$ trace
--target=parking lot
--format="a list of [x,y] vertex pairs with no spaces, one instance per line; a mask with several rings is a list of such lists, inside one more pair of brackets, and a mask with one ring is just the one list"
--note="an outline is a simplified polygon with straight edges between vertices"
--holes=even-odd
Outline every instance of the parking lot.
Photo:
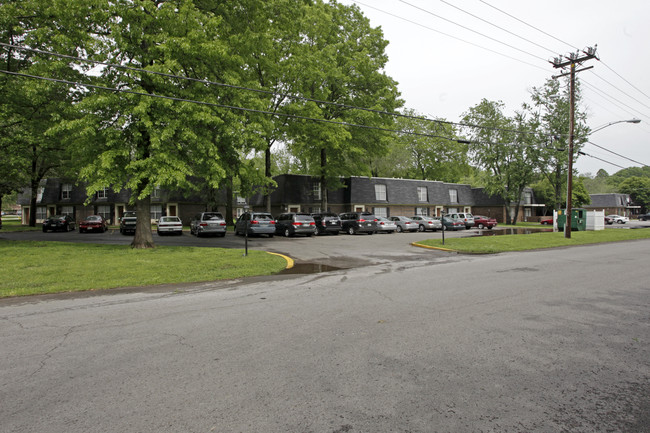
[[[343,234],[306,237],[298,236],[287,238],[280,236],[268,237],[248,237],[248,248],[288,255],[298,263],[315,263],[335,267],[347,268],[360,266],[366,264],[379,264],[391,262],[430,260],[449,256],[448,252],[413,247],[411,243],[419,240],[442,237],[442,231],[432,232],[395,233],[391,234],[379,233],[372,235],[363,234],[351,235]],[[129,235],[121,235],[117,229],[111,229],[104,233],[54,232],[43,233],[39,231],[19,232],[0,232],[0,239],[46,241],[80,242],[127,245],[131,243],[133,237]],[[158,236],[154,231],[153,236],[156,245],[173,246],[215,247],[245,249],[246,238],[234,235],[231,230],[223,237],[204,237],[198,238],[185,231],[182,236]],[[445,238],[475,236],[485,232],[494,233],[509,229],[498,227],[490,231],[475,229],[445,232]],[[635,220],[625,224],[616,224],[606,227],[606,230],[643,228],[650,227],[650,221],[639,221]]]

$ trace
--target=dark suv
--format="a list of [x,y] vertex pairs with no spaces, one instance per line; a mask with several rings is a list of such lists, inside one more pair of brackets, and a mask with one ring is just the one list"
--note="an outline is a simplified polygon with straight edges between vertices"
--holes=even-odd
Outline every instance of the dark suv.
[[311,214],[315,221],[318,234],[327,234],[338,235],[341,230],[341,221],[338,215],[334,213],[328,212],[324,212],[320,213],[313,213]]
[[276,234],[281,234],[286,237],[293,236],[297,234],[303,234],[309,237],[315,234],[316,230],[314,218],[309,213],[283,213],[276,220]]
[[341,221],[342,230],[348,234],[365,233],[371,235],[377,231],[376,217],[372,213],[366,212],[350,212],[346,213],[339,214]]

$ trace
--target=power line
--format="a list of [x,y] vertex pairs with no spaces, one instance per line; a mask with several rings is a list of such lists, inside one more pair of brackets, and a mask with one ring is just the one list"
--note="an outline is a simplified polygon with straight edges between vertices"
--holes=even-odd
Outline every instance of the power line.
[[650,96],[649,96],[636,86],[622,76],[617,72],[610,67],[601,60],[599,59],[601,63],[602,64],[608,69],[619,77],[636,90],[648,98],[650,98]]
[[588,143],[599,148],[615,155],[621,158],[625,159],[634,163],[639,164],[643,166],[648,166],[645,164],[640,162],[624,156],[620,154],[610,150],[597,144],[592,142],[593,141],[588,141]]
[[539,136],[550,136],[552,135],[529,131],[520,131],[454,122],[437,119],[433,119],[417,116],[406,115],[398,112],[391,112],[326,101],[262,89],[257,89],[241,86],[232,85],[203,79],[194,78],[129,66],[104,62],[42,50],[16,45],[8,44],[0,42],[0,46],[8,47],[66,59],[101,65],[105,66],[161,76],[168,78],[184,80],[234,89],[290,98],[291,99],[317,103],[334,106],[340,108],[354,109],[373,113],[429,122],[440,124],[446,124],[458,127],[467,127],[472,128],[524,133]]
[[[581,83],[585,85],[600,95],[604,97],[616,105],[620,108],[635,116],[643,117],[650,121],[650,118],[634,108],[625,103],[610,95],[583,79]],[[627,107],[630,111],[624,110],[621,106]]]
[[460,27],[464,29],[477,34],[481,36],[520,52],[536,58],[545,62],[547,60],[526,51],[492,37],[484,34],[468,27],[450,20],[418,6],[411,4],[404,0],[398,0],[402,3],[445,21]]
[[545,71],[546,69],[538,65],[533,64],[520,59],[483,46],[449,34],[425,25],[417,22],[397,15],[362,2],[358,0],[351,0],[354,2],[367,8],[375,10],[382,13],[425,29],[459,41],[490,52],[536,68]]
[[472,17],[490,25],[499,29],[509,34],[527,42],[538,47],[548,51],[553,54],[557,54],[554,51],[537,43],[526,38],[511,31],[489,21],[480,17],[457,6],[449,2],[444,0],[440,0],[441,2],[462,12]]
[[483,0],[478,0],[486,5],[496,10],[501,13],[506,15],[527,26],[556,40],[568,46],[573,48],[578,49],[575,45],[571,44],[560,39],[534,26],[508,13],[490,4]]
[[142,92],[125,89],[121,89],[66,80],[14,72],[4,70],[0,70],[0,73],[28,78],[44,80],[46,81],[107,91],[119,93],[126,93],[140,96],[144,96],[181,102],[185,102],[214,107],[275,116],[295,119],[300,120],[305,120],[338,125],[343,126],[354,127],[402,134],[444,139],[450,141],[462,142],[464,140],[431,134],[420,133],[379,127],[375,126],[363,125],[340,121],[329,120],[278,112],[273,112],[262,110],[236,106],[194,100]]
[[640,101],[633,96],[627,93],[610,82],[604,78],[592,71],[593,75],[600,79],[611,86],[612,87],[630,98],[637,102],[643,106],[650,109],[650,106]]
[[584,152],[580,152],[580,156],[581,155],[593,158],[605,163],[615,166],[619,168],[623,169],[627,168],[622,166],[598,157],[588,154]]

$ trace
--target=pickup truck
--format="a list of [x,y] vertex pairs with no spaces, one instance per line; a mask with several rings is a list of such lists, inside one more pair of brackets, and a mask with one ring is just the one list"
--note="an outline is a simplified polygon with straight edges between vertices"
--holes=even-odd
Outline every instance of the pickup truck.
[[135,234],[136,228],[136,222],[137,220],[135,211],[125,211],[120,221],[120,233],[124,235],[129,234]]

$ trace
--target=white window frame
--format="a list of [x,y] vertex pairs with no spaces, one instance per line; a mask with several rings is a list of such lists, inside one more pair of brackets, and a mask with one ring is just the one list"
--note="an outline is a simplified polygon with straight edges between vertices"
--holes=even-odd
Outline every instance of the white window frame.
[[429,188],[420,186],[418,187],[417,188],[418,200],[421,202],[428,202],[428,189]]
[[109,220],[111,220],[112,213],[111,212],[111,206],[109,205],[98,205],[97,208],[97,214],[101,216],[108,221]]
[[528,205],[532,204],[532,192],[528,191],[524,192],[524,202],[527,206]]
[[37,206],[36,209],[36,220],[45,220],[47,217],[47,207],[45,206]]
[[319,182],[315,182],[313,185],[313,198],[315,201],[319,201],[322,200],[322,194],[321,183]]
[[449,189],[450,204],[451,203],[458,203],[458,190],[456,189]]
[[98,190],[96,194],[98,199],[107,199],[108,197],[108,187],[103,187],[103,188]]
[[152,191],[151,196],[151,198],[158,199],[160,199],[161,194],[161,190],[159,186],[155,186]]
[[150,207],[150,219],[153,220],[158,220],[162,215],[162,205],[160,204],[151,204]]
[[415,215],[418,216],[428,216],[429,214],[429,209],[426,207],[416,207],[415,210]]
[[65,200],[66,199],[71,199],[73,185],[71,184],[67,184],[67,183],[62,185],[61,198]]
[[375,216],[379,216],[387,218],[388,216],[388,208],[386,207],[375,207],[374,210],[374,214]]
[[62,206],[61,209],[61,214],[64,215],[74,216],[74,206]]
[[380,201],[387,201],[387,186],[384,184],[375,184],[375,200]]

